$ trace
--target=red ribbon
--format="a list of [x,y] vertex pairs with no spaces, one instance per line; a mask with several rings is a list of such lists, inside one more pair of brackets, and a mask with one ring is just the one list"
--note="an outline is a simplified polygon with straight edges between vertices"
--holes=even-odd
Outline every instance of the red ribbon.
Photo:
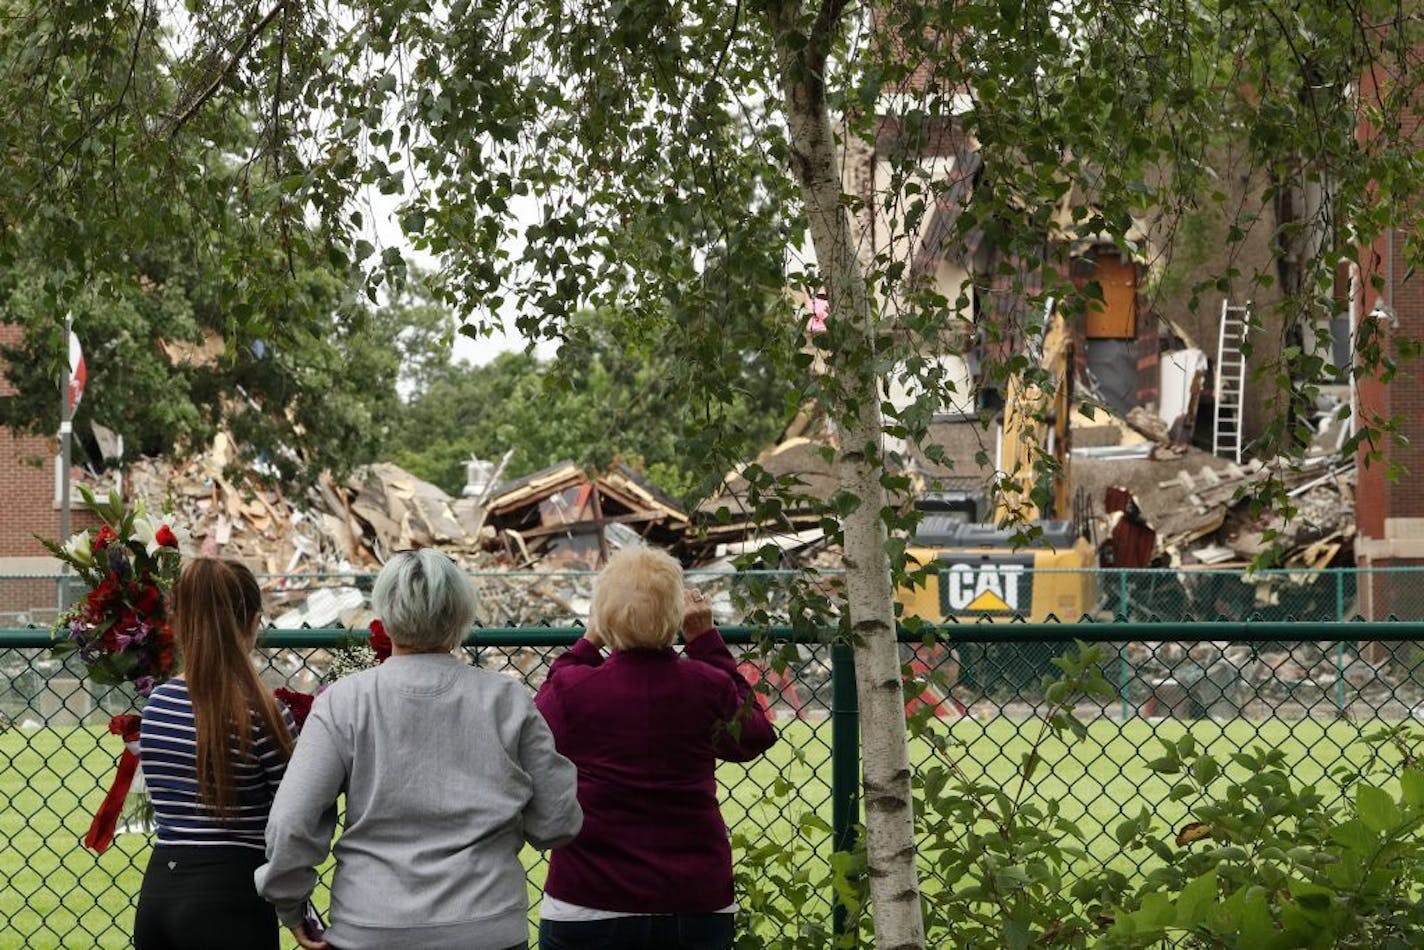
[[[116,775],[83,840],[83,846],[101,854],[111,845],[127,794],[130,788],[139,763],[139,756],[125,747],[117,760]],[[141,717],[133,713],[111,717],[108,727],[110,734],[121,736],[125,743],[137,742],[139,738]]]

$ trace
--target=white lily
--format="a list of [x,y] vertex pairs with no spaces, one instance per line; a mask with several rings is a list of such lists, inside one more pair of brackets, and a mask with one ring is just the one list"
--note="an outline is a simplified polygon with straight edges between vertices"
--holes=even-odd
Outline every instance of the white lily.
[[87,531],[82,531],[75,534],[64,544],[63,549],[74,561],[87,564],[92,562],[91,538]]
[[[157,533],[166,525],[160,522],[156,523],[145,517],[135,517],[133,524],[133,537],[142,543],[150,556],[155,557],[164,547],[157,539]],[[171,523],[167,526],[174,536],[180,549],[187,539],[187,533]]]
[[142,543],[150,556],[155,556],[160,547],[156,539],[157,526],[145,516],[140,515],[134,518],[132,529],[134,539]]

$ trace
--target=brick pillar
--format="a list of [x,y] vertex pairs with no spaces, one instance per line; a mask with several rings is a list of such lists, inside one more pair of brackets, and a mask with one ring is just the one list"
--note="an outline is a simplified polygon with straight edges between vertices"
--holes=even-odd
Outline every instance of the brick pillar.
[[[1358,452],[1356,561],[1361,569],[1424,565],[1424,377],[1424,366],[1415,361],[1401,365],[1398,374],[1386,385],[1371,375],[1357,383],[1357,400],[1362,425],[1372,418],[1400,418],[1404,444],[1399,444],[1392,433],[1375,440],[1384,458],[1371,462],[1366,457],[1370,447],[1364,444]],[[1405,235],[1413,228],[1403,224],[1393,233],[1383,235],[1370,246],[1360,248],[1361,299],[1357,301],[1359,321],[1367,330],[1376,330],[1388,345],[1395,338],[1424,339],[1424,276],[1408,275],[1404,252]],[[1424,617],[1424,605],[1412,590],[1415,575],[1372,574],[1362,575],[1359,590],[1361,612],[1369,619],[1381,620],[1393,614],[1409,620]],[[1407,141],[1424,142],[1420,129],[1424,102],[1415,102],[1414,114],[1405,117],[1399,134]],[[1361,78],[1360,97],[1371,101],[1391,79],[1379,69]],[[1390,467],[1402,467],[1406,472],[1393,481],[1385,476]],[[1378,133],[1362,124],[1360,136],[1367,140]],[[1379,291],[1373,287],[1375,277],[1385,285]],[[1372,315],[1393,312],[1393,319]],[[1416,63],[1424,48],[1415,48]]]

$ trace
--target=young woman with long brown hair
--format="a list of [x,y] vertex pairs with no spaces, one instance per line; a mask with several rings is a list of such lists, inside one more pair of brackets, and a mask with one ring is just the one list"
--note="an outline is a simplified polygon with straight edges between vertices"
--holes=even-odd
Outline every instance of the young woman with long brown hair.
[[172,619],[184,674],[154,690],[142,714],[140,758],[156,817],[156,841],[139,898],[134,937],[136,950],[174,950],[201,946],[207,950],[274,950],[280,945],[274,909],[256,894],[252,872],[263,863],[267,814],[293,748],[294,722],[263,685],[251,660],[262,610],[260,590],[253,574],[242,563],[201,557],[188,564],[172,590]]

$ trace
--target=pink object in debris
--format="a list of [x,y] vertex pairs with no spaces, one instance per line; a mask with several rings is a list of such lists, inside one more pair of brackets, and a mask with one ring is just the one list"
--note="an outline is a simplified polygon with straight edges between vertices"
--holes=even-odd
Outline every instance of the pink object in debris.
[[811,315],[808,320],[807,327],[810,333],[825,333],[827,319],[829,312],[829,305],[826,299],[817,297],[812,300],[810,306]]

